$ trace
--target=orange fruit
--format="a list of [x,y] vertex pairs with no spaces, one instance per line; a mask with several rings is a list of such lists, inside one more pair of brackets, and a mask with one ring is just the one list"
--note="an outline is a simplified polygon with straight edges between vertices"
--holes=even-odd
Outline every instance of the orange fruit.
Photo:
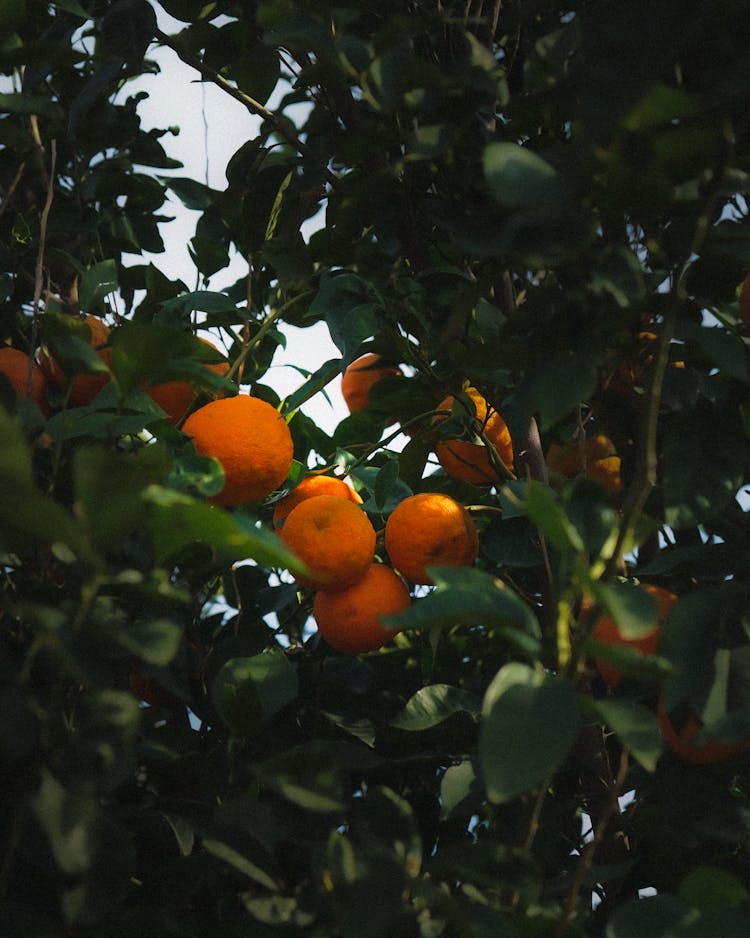
[[[463,439],[436,443],[435,450],[437,457],[445,472],[453,478],[479,485],[493,484],[500,478],[492,462],[487,448],[483,442],[470,442]],[[472,428],[477,436],[483,435],[494,448],[500,460],[508,469],[512,468],[514,459],[512,442],[507,425],[498,412],[490,406],[481,393],[475,387],[468,387],[464,392],[473,404],[475,413],[472,418]],[[452,395],[446,397],[438,406],[439,410],[452,410],[455,399]],[[439,422],[446,418],[436,417],[433,422]]]
[[210,499],[212,503],[225,506],[238,505],[262,500],[284,482],[290,470],[293,458],[293,441],[285,420],[273,406],[258,398],[246,395],[212,401],[192,413],[182,426],[183,432],[192,438],[196,450],[203,455],[217,458],[224,468],[225,482],[221,491]]
[[[653,359],[653,351],[659,337],[652,331],[642,331],[638,333],[637,346],[628,351],[625,361],[619,365],[608,381],[606,386],[608,390],[623,396],[630,396],[636,387],[643,386]],[[685,369],[684,359],[670,362],[670,368]]]
[[277,502],[273,514],[273,525],[278,528],[283,525],[284,521],[293,508],[306,499],[319,495],[331,495],[346,499],[357,504],[362,504],[362,499],[356,491],[348,484],[336,476],[322,475],[308,475],[286,496]]
[[468,511],[450,496],[437,493],[422,493],[407,497],[401,501],[389,516],[385,530],[385,545],[390,559],[395,568],[410,581],[419,584],[433,584],[425,568],[431,566],[472,566],[478,556],[479,540],[475,525]]
[[[190,382],[182,380],[175,380],[157,383],[146,389],[146,392],[167,415],[167,419],[174,424],[179,422],[196,399],[198,393]],[[206,364],[204,368],[219,375],[224,375],[231,369],[228,361]],[[204,338],[200,337],[201,341],[216,351],[216,346]]]
[[[81,373],[73,377],[68,401],[75,407],[90,403],[110,380],[110,374],[101,372]],[[84,317],[90,333],[89,344],[96,350],[99,357],[109,368],[112,363],[112,349],[106,346],[109,340],[110,328],[99,318],[90,314]],[[43,350],[40,356],[40,366],[51,384],[61,386],[65,380],[64,373],[54,358]]]
[[359,581],[346,589],[336,592],[317,591],[314,598],[313,613],[319,631],[328,644],[336,651],[352,655],[378,649],[388,642],[398,633],[398,629],[388,629],[381,625],[379,616],[399,613],[408,608],[411,602],[409,592],[402,579],[390,568],[382,564],[372,563]]
[[343,374],[341,384],[341,391],[348,408],[351,414],[364,409],[368,406],[371,388],[385,377],[398,377],[403,375],[397,365],[387,364],[379,364],[382,360],[380,355],[373,353],[368,353],[358,358],[347,367]]
[[[661,624],[667,617],[678,598],[674,593],[653,584],[644,584],[640,587],[653,597],[657,604],[657,618],[652,630],[636,638],[627,638],[623,637],[617,624],[609,615],[603,614],[598,617],[593,628],[592,637],[602,644],[626,646],[635,650],[643,655],[655,654],[658,650],[662,632]],[[597,658],[594,665],[606,684],[613,689],[619,685],[622,679],[622,673],[610,663]],[[581,618],[585,617],[587,611],[590,607],[590,601],[586,600],[582,603]]]
[[595,436],[573,440],[562,446],[554,443],[548,448],[546,459],[550,470],[568,478],[585,477],[597,482],[611,494],[617,494],[623,488],[620,474],[621,460],[612,441],[603,433]]
[[746,330],[750,331],[750,273],[748,273],[741,284],[739,296],[739,305],[741,317]]
[[337,495],[315,495],[302,501],[290,511],[278,533],[281,540],[312,572],[309,577],[297,576],[298,583],[315,589],[340,590],[352,585],[362,578],[373,561],[376,539],[375,531],[366,513],[356,504]]
[[695,764],[712,764],[726,761],[750,750],[750,737],[733,740],[711,740],[701,743],[695,741],[703,726],[694,715],[690,714],[678,730],[664,706],[663,695],[660,695],[657,705],[657,714],[662,737],[667,747],[684,762]]
[[[48,408],[46,397],[47,380],[41,369],[31,357],[22,351],[8,346],[0,348],[0,370],[8,379],[17,397],[28,397],[36,402],[46,414]],[[29,388],[29,375],[31,371],[31,384]]]

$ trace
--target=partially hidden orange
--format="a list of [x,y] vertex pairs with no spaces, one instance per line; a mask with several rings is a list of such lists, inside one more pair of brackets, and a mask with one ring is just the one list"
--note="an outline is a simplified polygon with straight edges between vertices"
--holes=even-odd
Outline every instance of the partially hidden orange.
[[390,567],[377,563],[372,563],[364,575],[356,584],[337,592],[318,591],[314,596],[313,612],[319,631],[328,644],[335,650],[345,654],[354,655],[378,649],[387,643],[398,633],[398,629],[388,629],[381,624],[380,617],[399,613],[407,609],[411,601],[408,589],[401,578]]
[[[74,407],[90,403],[110,380],[110,375],[106,372],[93,372],[91,373],[79,373],[73,377],[70,388],[69,401]],[[107,345],[111,329],[98,317],[89,314],[84,318],[89,330],[89,343],[109,369],[112,363],[112,349]],[[59,387],[64,384],[65,374],[53,357],[43,350],[40,356],[40,365],[49,383]]]
[[213,504],[230,506],[259,501],[281,486],[288,474],[293,460],[293,441],[286,421],[273,406],[259,398],[241,394],[234,397],[212,401],[192,413],[181,428],[192,440],[197,451],[203,455],[216,458],[224,468],[225,482],[221,491],[210,499]]
[[697,765],[704,765],[720,763],[736,757],[750,750],[750,737],[740,738],[732,740],[714,739],[701,742],[697,740],[702,728],[701,723],[695,715],[689,714],[681,726],[677,727],[664,705],[663,695],[660,695],[657,705],[657,716],[662,737],[668,749],[684,762]]
[[273,525],[277,528],[282,526],[287,516],[300,502],[317,495],[331,495],[343,498],[356,504],[362,504],[362,499],[356,491],[351,486],[341,479],[334,476],[320,474],[306,476],[291,492],[276,503],[273,515]]
[[[180,421],[197,398],[197,392],[190,382],[182,380],[174,380],[158,383],[147,388],[146,392],[167,415],[167,419],[174,424]],[[203,366],[208,370],[219,375],[224,375],[231,369],[228,361],[210,363]],[[216,349],[215,345],[201,336],[200,340],[213,349]]]
[[46,395],[47,380],[39,365],[29,355],[18,349],[9,346],[5,346],[0,349],[0,373],[4,374],[10,383],[17,397],[28,397],[36,402],[45,414],[48,410]]
[[[656,619],[651,630],[635,638],[624,638],[615,620],[606,613],[601,614],[595,622],[591,636],[601,644],[628,647],[643,655],[652,655],[658,651],[662,633],[661,625],[670,613],[678,598],[675,594],[661,587],[651,584],[642,584],[641,588],[655,599],[657,606]],[[600,658],[596,658],[595,665],[604,682],[613,690],[622,682],[622,674],[615,666]],[[580,617],[585,617],[590,606],[588,601],[583,602]]]
[[426,568],[432,566],[472,566],[478,556],[479,542],[476,526],[468,511],[451,497],[440,493],[420,493],[406,498],[399,503],[388,518],[385,530],[385,546],[392,564],[407,579],[418,584],[433,584]]
[[382,357],[374,353],[367,353],[350,364],[343,373],[341,384],[342,395],[351,414],[364,409],[368,406],[372,387],[386,377],[402,377],[402,371],[394,364],[382,364]]
[[[435,447],[437,457],[445,472],[453,478],[478,485],[495,484],[502,476],[493,460],[495,455],[507,470],[511,470],[514,462],[513,447],[509,429],[501,416],[475,387],[468,387],[464,392],[473,407],[473,413],[467,411],[467,416],[471,418],[472,431],[479,440],[473,441],[458,439],[438,442]],[[438,410],[452,410],[456,397],[449,395],[438,406]],[[446,418],[436,417],[434,422],[440,422]]]
[[597,482],[610,494],[617,494],[622,490],[621,469],[621,460],[612,441],[603,434],[573,440],[562,446],[553,442],[549,447],[545,458],[550,470],[568,478],[585,477]]
[[289,550],[310,569],[310,576],[297,575],[299,584],[315,589],[340,590],[351,586],[364,576],[373,560],[376,541],[375,531],[367,515],[360,506],[337,495],[316,495],[302,501],[290,511],[278,533],[281,540]]

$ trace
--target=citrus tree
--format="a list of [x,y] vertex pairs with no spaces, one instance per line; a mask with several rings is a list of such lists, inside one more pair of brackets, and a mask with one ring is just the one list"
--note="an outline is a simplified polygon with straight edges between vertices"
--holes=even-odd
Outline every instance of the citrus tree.
[[[473,936],[744,937],[750,908],[750,526],[748,516],[750,265],[750,21],[740,0],[544,2],[301,0],[160,4],[182,26],[166,35],[147,0],[6,0],[0,7],[0,399],[1,698],[0,903],[5,934],[37,936]],[[260,132],[230,158],[221,190],[178,174],[169,130],[143,130],[129,79],[155,70],[148,54],[161,44],[261,119]],[[263,379],[289,325],[305,328],[324,322],[339,351],[281,401]],[[199,288],[171,280],[158,268],[169,193],[200,214],[190,246]],[[329,436],[301,409],[341,378],[350,413]],[[239,253],[248,272],[222,291],[210,279]],[[301,226],[320,211],[322,221],[306,240]]]

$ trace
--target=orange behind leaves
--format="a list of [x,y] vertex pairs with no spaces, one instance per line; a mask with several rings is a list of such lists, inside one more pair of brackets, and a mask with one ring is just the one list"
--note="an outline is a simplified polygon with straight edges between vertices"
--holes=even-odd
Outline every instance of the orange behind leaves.
[[[90,403],[110,380],[110,374],[103,372],[79,373],[73,377],[68,401],[75,406],[81,406]],[[112,363],[112,349],[106,346],[109,340],[110,328],[98,317],[89,314],[84,318],[90,332],[89,343],[109,369]],[[65,378],[64,373],[53,357],[45,352],[40,355],[40,366],[51,384],[58,386],[63,385]]]
[[309,577],[297,576],[298,583],[315,589],[340,590],[352,585],[362,578],[373,561],[376,539],[375,531],[366,513],[357,505],[337,495],[316,495],[302,501],[290,511],[278,533],[284,545],[312,571]]
[[[435,450],[439,462],[447,474],[456,479],[478,485],[494,484],[501,478],[484,443],[464,440],[453,440],[436,443]],[[513,447],[508,427],[498,412],[490,406],[482,394],[475,388],[469,387],[464,392],[473,404],[475,413],[472,419],[472,427],[477,436],[483,436],[494,449],[499,459],[507,469],[511,469],[514,461]],[[438,406],[439,410],[451,410],[455,400],[454,396],[448,396]],[[433,422],[439,422],[446,418],[437,416]]]
[[617,494],[622,490],[621,471],[621,460],[612,441],[605,434],[598,434],[592,437],[573,440],[562,446],[554,443],[548,448],[546,459],[550,470],[568,478],[585,477],[598,483],[611,494]]
[[[146,392],[167,415],[167,419],[174,424],[179,422],[196,399],[198,393],[190,382],[182,380],[175,380],[157,383],[146,389]],[[204,368],[219,375],[225,375],[231,367],[227,361],[205,364]],[[213,349],[217,349],[215,345],[201,336],[200,340]]]
[[477,558],[479,549],[479,539],[473,520],[467,510],[451,497],[438,493],[420,493],[406,498],[398,504],[388,519],[385,530],[385,545],[392,564],[407,579],[418,584],[433,584],[425,568],[431,566],[472,566]]
[[368,353],[358,358],[347,367],[342,377],[341,390],[346,404],[351,414],[364,409],[368,406],[371,388],[383,378],[403,376],[397,365],[386,364],[380,365],[381,356],[373,353]]
[[[0,349],[0,370],[8,379],[17,397],[28,397],[36,402],[45,414],[48,410],[46,395],[47,380],[41,369],[33,359],[21,350],[6,346]],[[29,375],[31,371],[31,385],[29,389]]]
[[689,715],[678,730],[664,705],[663,695],[660,695],[657,705],[657,716],[662,737],[667,747],[684,762],[704,765],[724,762],[750,750],[750,738],[739,738],[735,740],[709,740],[697,743],[696,738],[701,730],[701,722],[693,715]]
[[190,415],[182,427],[184,433],[191,437],[197,452],[218,459],[225,472],[224,489],[211,499],[212,503],[224,506],[239,505],[263,499],[284,482],[290,470],[293,458],[293,441],[285,420],[270,404],[258,398],[244,395],[209,402]]
[[382,564],[372,563],[364,575],[356,584],[337,592],[318,591],[314,597],[313,614],[320,632],[330,646],[341,653],[353,655],[377,649],[391,640],[399,631],[383,627],[379,620],[380,616],[398,613],[408,608],[411,602],[408,589],[399,576],[390,568]]
[[358,504],[362,504],[362,500],[358,493],[349,485],[337,477],[325,475],[308,475],[286,496],[278,501],[274,509],[273,518],[274,527],[280,527],[293,508],[306,499],[319,495],[330,495],[339,497]]
[[[655,599],[657,606],[657,616],[652,630],[636,638],[627,638],[623,637],[617,624],[609,615],[603,614],[598,617],[593,629],[592,637],[601,644],[626,646],[633,649],[643,655],[652,655],[658,651],[662,633],[661,625],[670,613],[678,598],[675,594],[661,587],[651,584],[644,584],[640,587]],[[597,657],[595,665],[604,682],[613,690],[621,683],[622,673],[611,664]],[[585,617],[588,607],[588,602],[583,602],[580,616]]]

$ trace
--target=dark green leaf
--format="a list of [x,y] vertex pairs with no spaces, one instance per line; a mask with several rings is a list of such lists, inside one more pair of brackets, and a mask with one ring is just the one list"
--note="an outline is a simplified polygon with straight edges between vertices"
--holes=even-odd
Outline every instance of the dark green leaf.
[[617,734],[622,742],[645,769],[650,772],[655,772],[657,762],[663,750],[662,738],[653,712],[645,706],[637,702],[624,699],[609,698],[596,701],[595,707],[602,721]]
[[428,729],[461,712],[467,713],[473,716],[477,715],[482,703],[475,695],[446,684],[435,684],[422,688],[408,700],[403,710],[390,721],[390,725],[402,730],[417,731]]
[[362,343],[377,332],[379,315],[382,310],[382,303],[370,284],[356,274],[345,272],[322,276],[318,293],[308,309],[309,318],[322,318],[326,321],[333,341],[342,354],[342,369],[351,363],[357,356]]
[[514,207],[525,205],[534,205],[550,201],[559,194],[559,181],[555,169],[537,154],[530,149],[511,143],[492,143],[486,148],[483,159],[485,176],[492,193],[497,201],[505,206]]
[[480,729],[479,754],[488,797],[492,802],[501,803],[508,801],[541,783],[559,768],[575,741],[581,721],[575,693],[569,682],[519,663],[510,663],[500,670],[485,695]]
[[257,733],[261,726],[295,698],[298,692],[297,673],[280,649],[272,649],[250,658],[232,658],[223,665],[213,681],[212,694],[218,711],[227,724],[237,733],[251,735]]

